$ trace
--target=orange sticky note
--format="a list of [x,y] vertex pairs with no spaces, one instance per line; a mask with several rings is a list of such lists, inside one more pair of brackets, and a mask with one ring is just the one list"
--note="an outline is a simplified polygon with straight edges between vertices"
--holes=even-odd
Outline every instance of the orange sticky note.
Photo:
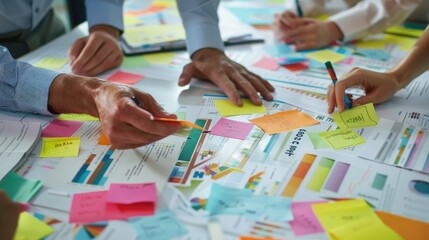
[[104,133],[102,133],[98,141],[98,145],[101,145],[110,146],[111,144],[107,137],[106,137]]
[[203,130],[205,129],[191,122],[184,120],[174,119],[166,118],[162,118],[154,117],[154,119],[152,120],[159,121],[174,122],[179,123],[184,127],[189,127],[194,128],[199,130]]
[[254,119],[248,121],[253,123],[262,129],[269,134],[280,133],[290,131],[297,128],[318,124],[319,122],[307,114],[303,113],[296,109],[292,110],[284,111]]
[[384,223],[395,231],[405,239],[422,240],[426,239],[429,235],[429,224],[400,216],[380,211],[375,211],[378,216]]

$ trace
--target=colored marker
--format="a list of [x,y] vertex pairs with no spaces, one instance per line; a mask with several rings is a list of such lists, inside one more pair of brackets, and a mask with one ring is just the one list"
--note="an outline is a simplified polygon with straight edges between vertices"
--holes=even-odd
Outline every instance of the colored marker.
[[[324,63],[332,80],[334,85],[334,87],[336,83],[338,79],[337,79],[332,63],[329,61],[328,61]],[[351,109],[352,107],[352,105],[347,95],[345,93],[344,97],[344,101],[347,109]]]

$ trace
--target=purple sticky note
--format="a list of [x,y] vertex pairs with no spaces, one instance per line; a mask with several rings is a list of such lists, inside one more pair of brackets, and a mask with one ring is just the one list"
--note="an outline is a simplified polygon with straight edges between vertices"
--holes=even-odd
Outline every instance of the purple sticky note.
[[221,118],[211,130],[211,134],[225,137],[243,140],[246,139],[246,138],[252,129],[254,125],[255,124],[242,122],[227,119],[225,118]]
[[252,65],[255,67],[261,68],[269,70],[274,71],[278,70],[280,67],[278,64],[276,59],[265,57],[264,57],[258,61],[254,64]]
[[84,123],[85,122],[76,121],[62,120],[54,119],[47,127],[43,129],[41,137],[71,137]]
[[302,235],[320,233],[324,232],[324,230],[317,218],[313,212],[311,204],[323,203],[327,201],[311,201],[309,202],[292,202],[292,211],[294,216],[294,220],[289,222],[296,236],[300,236]]
[[111,183],[109,191],[106,197],[106,202],[110,203],[127,204],[142,202],[157,202],[157,196],[156,187],[155,183],[139,183],[135,184],[121,183],[117,183],[112,185]]

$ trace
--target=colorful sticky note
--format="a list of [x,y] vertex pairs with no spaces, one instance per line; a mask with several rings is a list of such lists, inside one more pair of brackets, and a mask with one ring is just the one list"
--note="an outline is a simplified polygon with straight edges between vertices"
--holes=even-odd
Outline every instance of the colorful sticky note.
[[264,47],[264,50],[268,52],[271,56],[276,57],[285,57],[289,54],[290,54],[294,52],[290,47],[289,45],[285,44],[276,44],[278,45],[268,46]]
[[295,129],[306,126],[309,126],[320,123],[307,114],[300,111],[296,109],[292,110],[284,111],[254,119],[248,120],[253,123],[262,129],[267,133],[270,134],[286,132]]
[[331,61],[332,63],[336,63],[345,59],[346,57],[345,55],[341,54],[338,53],[328,49],[323,50],[317,51],[307,54],[306,57],[322,63],[326,62],[327,61]]
[[294,71],[300,71],[308,69],[308,64],[300,62],[296,63],[290,64],[283,66],[284,67],[290,71],[296,72]]
[[158,121],[172,122],[179,123],[184,127],[189,127],[194,128],[200,130],[205,130],[202,127],[191,122],[184,120],[176,119],[164,118],[154,117],[153,120]]
[[323,228],[314,214],[311,205],[318,203],[322,203],[326,201],[314,201],[310,202],[292,202],[292,210],[294,217],[293,221],[290,221],[290,224],[296,236],[319,233],[324,232]]
[[108,191],[99,191],[97,192],[90,192],[75,194],[73,195],[72,204],[70,211],[70,217],[69,221],[72,223],[86,223],[119,219],[126,219],[132,217],[154,215],[154,204],[152,203],[142,202],[130,204],[121,204],[107,203],[105,202]]
[[236,121],[224,118],[221,118],[211,130],[210,134],[226,137],[231,138],[243,140],[246,139],[246,138],[253,128],[254,124],[244,122]]
[[364,199],[355,199],[351,200],[347,200],[334,202],[315,204],[312,205],[313,210],[319,221],[323,227],[327,232],[335,228],[352,222],[362,218],[371,217],[376,217],[374,212]]
[[400,240],[403,238],[390,228],[383,223],[378,217],[364,217],[342,226],[337,227],[332,229],[328,232],[329,236],[333,239],[343,240],[347,240],[376,239]]
[[173,52],[166,52],[164,53],[159,53],[145,54],[144,56],[145,60],[151,64],[169,65],[175,56],[177,54]]
[[389,52],[388,54],[385,50],[379,49],[358,49],[356,53],[372,59],[384,61],[388,60],[390,57]]
[[332,148],[336,149],[337,150],[346,148],[351,147],[365,143],[366,141],[365,139],[361,137],[361,136],[351,129],[338,129],[336,130],[324,132],[320,132],[318,133],[321,138]]
[[42,146],[40,154],[40,157],[71,157],[78,156],[79,152],[80,142],[80,138],[78,137],[70,137],[66,138],[43,138],[42,142]]
[[314,148],[316,149],[325,148],[329,148],[330,146],[326,141],[321,138],[318,133],[314,132],[307,132],[307,136],[309,137],[311,142],[312,142]]
[[253,66],[256,67],[268,70],[275,71],[279,69],[280,68],[279,64],[278,64],[276,59],[271,58],[267,57],[263,57],[255,63],[254,62]]
[[182,224],[170,210],[166,209],[162,209],[161,211],[157,211],[156,215],[142,218],[133,219],[129,221],[133,227],[137,232],[140,240],[149,239],[170,239],[178,237],[185,235],[187,231]]
[[263,105],[259,106],[255,105],[248,99],[242,99],[243,104],[244,105],[240,107],[235,105],[234,103],[229,100],[214,100],[214,103],[217,109],[223,117],[224,116],[228,116],[241,115],[257,113],[266,113],[266,109]]
[[47,58],[43,58],[34,64],[34,66],[44,68],[53,70],[57,70],[63,67],[68,61],[68,59],[67,58],[63,58],[45,57]]
[[356,47],[358,48],[362,48],[379,49],[384,49],[385,47],[385,42],[382,40],[361,40],[356,43]]
[[95,117],[85,114],[61,114],[55,119],[61,120],[78,121],[85,121],[83,122],[90,121],[99,121],[99,119]]
[[108,81],[110,81],[125,84],[134,84],[144,78],[145,77],[141,75],[124,72],[119,70],[107,78]]
[[128,56],[124,57],[124,59],[121,65],[124,68],[130,69],[134,68],[138,68],[149,67],[150,65],[150,63],[146,61],[146,60],[143,54],[138,56]]
[[243,215],[252,219],[259,219],[262,217],[275,221],[288,221],[294,219],[290,208],[291,203],[289,198],[287,198],[276,196],[254,195],[251,189],[242,189],[228,188],[215,183],[213,183],[206,207],[206,209],[211,215],[222,214],[228,214]]
[[252,25],[270,25],[273,23],[274,17],[275,14],[281,11],[282,10],[277,7],[271,7],[267,6],[265,7],[261,6],[255,7],[247,7],[242,6],[238,7],[229,7],[228,9],[243,22]]
[[55,229],[43,222],[38,219],[32,215],[26,212],[22,212],[19,217],[18,224],[14,239],[20,240],[23,239],[43,239],[55,231]]
[[114,183],[110,185],[108,193],[106,197],[106,202],[110,203],[127,204],[142,202],[156,202],[157,198],[157,195],[155,183],[134,183],[136,184],[130,183]]
[[70,137],[85,123],[78,121],[72,121],[64,120],[54,119],[48,126],[43,129],[41,137]]
[[307,58],[299,56],[289,56],[285,58],[281,58],[278,60],[278,64],[283,65],[288,65],[298,63],[304,62],[308,60]]
[[408,28],[406,27],[395,25],[385,30],[386,33],[400,35],[412,37],[418,38],[419,37],[423,34],[424,30]]
[[384,36],[384,40],[386,43],[399,45],[401,50],[406,50],[404,51],[411,50],[417,40],[416,38],[405,37],[396,35],[389,34],[385,34]]
[[104,133],[101,133],[101,135],[99,139],[97,144],[99,145],[110,146],[111,144],[107,137],[106,137]]
[[[429,232],[429,223],[421,222],[413,219],[407,218],[389,213],[380,211],[375,211],[378,216],[384,223],[395,231],[405,239],[422,240],[426,240]],[[412,229],[412,231],[409,230]]]
[[9,172],[0,182],[0,189],[6,192],[10,199],[14,201],[21,202],[25,203],[30,201],[37,192],[41,189],[43,185],[40,180],[28,180],[18,175],[14,172]]
[[332,115],[335,123],[337,126],[343,129],[350,128],[358,128],[370,126],[374,126],[378,124],[379,119],[372,103],[367,104],[352,108],[340,113],[338,111]]

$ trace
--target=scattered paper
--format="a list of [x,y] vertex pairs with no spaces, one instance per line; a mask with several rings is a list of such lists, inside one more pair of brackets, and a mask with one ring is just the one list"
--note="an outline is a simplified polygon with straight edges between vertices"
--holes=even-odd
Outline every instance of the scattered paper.
[[14,172],[9,172],[0,182],[0,189],[6,192],[6,193],[13,201],[25,203],[30,201],[38,192],[43,186],[42,182],[39,180],[28,180],[18,175]]
[[246,138],[253,128],[255,124],[243,122],[231,120],[225,118],[221,118],[211,130],[210,134],[226,137],[231,138],[243,140],[246,139]]
[[337,112],[332,115],[335,123],[337,126],[343,129],[350,128],[358,128],[370,126],[374,126],[378,124],[379,119],[372,103],[371,103],[349,109],[341,112],[342,113]]
[[324,132],[320,132],[318,133],[321,138],[332,148],[337,150],[346,148],[351,147],[362,144],[366,142],[367,141],[363,138],[353,130],[351,129],[338,129],[336,130]]
[[253,123],[262,129],[269,134],[280,133],[290,131],[302,127],[314,125],[320,123],[308,115],[296,109],[292,110],[284,111],[269,115],[249,120],[249,121]]
[[80,121],[72,121],[64,120],[54,119],[48,126],[43,129],[41,137],[71,137],[84,123]]
[[46,157],[71,157],[78,156],[79,152],[80,142],[80,138],[78,137],[70,137],[66,138],[43,138],[42,142],[42,146],[41,150],[40,155],[41,158]]
[[106,202],[111,203],[125,204],[129,204],[141,202],[151,202],[155,203],[157,199],[157,195],[155,183],[116,183],[112,184],[111,183],[108,193],[106,197]]
[[125,84],[134,84],[144,78],[145,77],[141,75],[124,72],[119,70],[107,78],[108,81],[110,81]]
[[26,212],[22,212],[19,217],[18,224],[14,239],[18,240],[25,239],[43,239],[55,231],[55,229],[43,222],[38,219],[32,215]]
[[243,104],[244,105],[240,107],[235,105],[234,103],[229,100],[214,100],[214,103],[217,109],[222,116],[228,116],[241,115],[257,113],[266,113],[266,109],[263,105],[259,106],[255,105],[248,99],[242,99]]
[[264,57],[260,59],[260,60],[253,64],[254,67],[256,67],[268,70],[275,71],[279,69],[280,68],[279,64],[278,64],[276,59],[265,57]]
[[292,211],[294,216],[294,220],[290,222],[293,231],[296,236],[300,236],[310,234],[321,233],[325,231],[314,214],[311,205],[318,203],[322,203],[326,201],[315,201],[313,202],[292,202]]
[[57,70],[62,68],[68,61],[68,59],[67,58],[63,58],[45,57],[47,58],[43,58],[34,64],[34,66],[48,69],[53,70]]
[[346,57],[345,55],[341,54],[338,53],[328,49],[324,50],[322,50],[313,52],[306,55],[306,57],[322,63],[324,63],[327,61],[331,61],[332,63],[336,63],[345,59]]
[[389,213],[380,211],[375,211],[378,216],[384,223],[395,231],[405,239],[422,240],[427,239],[427,235],[429,227],[429,223],[427,223]]

